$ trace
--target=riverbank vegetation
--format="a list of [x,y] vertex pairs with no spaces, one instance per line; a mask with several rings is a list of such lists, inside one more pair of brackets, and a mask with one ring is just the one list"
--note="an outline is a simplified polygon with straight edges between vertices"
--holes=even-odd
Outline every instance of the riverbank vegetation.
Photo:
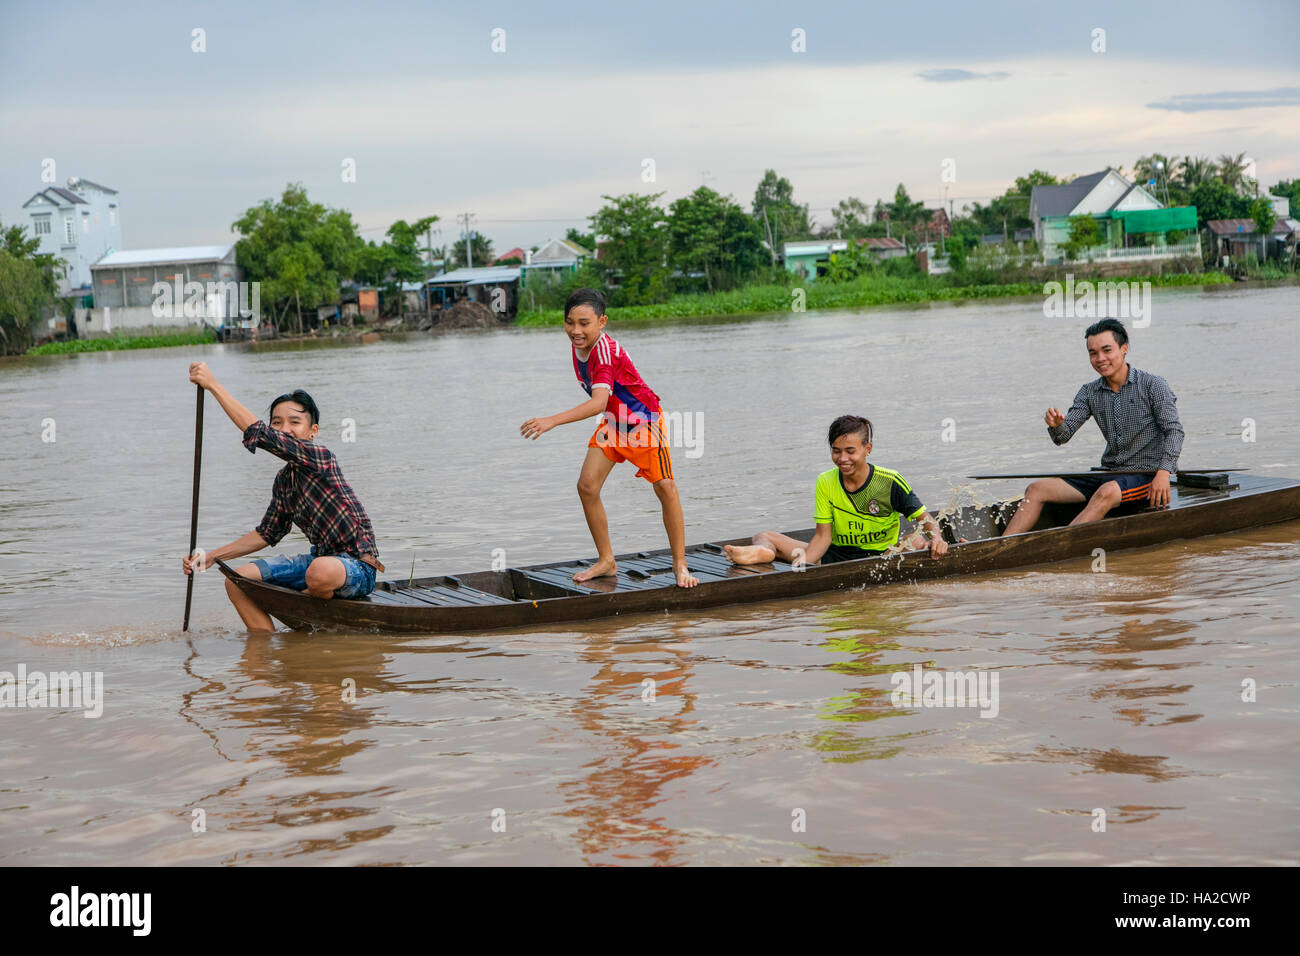
[[[959,285],[944,281],[945,277],[925,276],[917,272],[913,275],[865,274],[843,282],[817,282],[804,286],[792,285],[791,281],[710,293],[696,293],[673,296],[665,302],[617,307],[617,320],[639,320],[756,314],[831,309],[844,309],[934,301],[952,301],[1022,296],[1043,297],[1043,281],[1000,282]],[[1149,282],[1156,287],[1195,286],[1231,283],[1232,278],[1219,271],[1124,277],[1125,282]],[[520,312],[516,324],[530,326],[563,324],[562,304],[553,308]]]
[[116,334],[93,338],[49,342],[29,350],[27,354],[44,355],[182,346],[212,343],[216,341],[215,333],[210,329],[169,333],[136,335]]

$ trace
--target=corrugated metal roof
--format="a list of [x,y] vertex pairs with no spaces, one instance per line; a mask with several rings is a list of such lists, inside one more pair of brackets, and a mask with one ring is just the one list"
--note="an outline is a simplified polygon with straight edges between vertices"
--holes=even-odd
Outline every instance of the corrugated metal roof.
[[[1245,218],[1217,220],[1208,221],[1207,225],[1211,232],[1217,235],[1228,235],[1258,233],[1258,227],[1253,219]],[[1295,230],[1294,221],[1286,219],[1279,218],[1275,220],[1271,232],[1276,233],[1287,233]]]
[[216,261],[224,259],[234,247],[233,243],[221,245],[165,248],[137,250],[124,250],[110,253],[92,265],[92,268],[103,267],[120,267],[142,265]]
[[488,267],[460,268],[428,280],[428,284],[432,285],[455,284],[479,284],[517,280],[521,274],[520,266],[490,266]]

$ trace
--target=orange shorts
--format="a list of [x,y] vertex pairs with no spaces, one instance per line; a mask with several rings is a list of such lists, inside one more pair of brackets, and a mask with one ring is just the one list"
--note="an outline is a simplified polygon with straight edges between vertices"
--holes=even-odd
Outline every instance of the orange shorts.
[[642,424],[624,433],[610,426],[607,421],[602,421],[589,441],[588,448],[600,448],[607,459],[615,463],[627,461],[637,465],[636,477],[643,477],[653,484],[661,480],[673,478],[668,438],[662,416],[654,425]]

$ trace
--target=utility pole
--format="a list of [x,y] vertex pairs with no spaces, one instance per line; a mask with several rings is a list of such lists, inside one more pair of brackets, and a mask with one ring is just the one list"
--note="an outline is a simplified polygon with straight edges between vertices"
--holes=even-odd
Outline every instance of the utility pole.
[[472,242],[473,234],[470,228],[471,222],[474,217],[473,214],[466,212],[457,217],[459,222],[463,222],[462,236],[465,242],[466,256],[466,268],[472,268]]
[[771,255],[772,265],[776,266],[776,259],[774,242],[769,222],[766,211],[766,205],[761,207],[765,226],[768,238],[769,248]]

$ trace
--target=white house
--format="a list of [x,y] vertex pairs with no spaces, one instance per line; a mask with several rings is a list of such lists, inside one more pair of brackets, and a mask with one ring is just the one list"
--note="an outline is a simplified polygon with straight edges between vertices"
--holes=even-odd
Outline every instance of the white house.
[[578,244],[566,239],[551,239],[525,258],[526,272],[543,271],[575,271],[583,260],[590,256],[590,252]]
[[[1178,255],[1199,255],[1195,207],[1166,208],[1143,187],[1129,181],[1116,170],[1108,168],[1099,172],[1080,177],[1065,185],[1032,187],[1028,217],[1034,222],[1034,236],[1047,263],[1059,263],[1063,257],[1060,247],[1070,236],[1070,217],[1088,215],[1098,220],[1102,237],[1100,244],[1088,253],[1089,258],[1155,258]],[[1170,243],[1165,240],[1170,232],[1191,235],[1191,240]],[[1158,244],[1152,245],[1144,240],[1151,235],[1159,236]]]
[[59,296],[88,295],[91,285],[90,265],[121,246],[121,227],[117,191],[82,178],[68,178],[68,187],[49,186],[34,194],[22,207],[28,218],[28,235],[40,240],[39,254],[50,254],[66,263],[65,277],[59,283]]

